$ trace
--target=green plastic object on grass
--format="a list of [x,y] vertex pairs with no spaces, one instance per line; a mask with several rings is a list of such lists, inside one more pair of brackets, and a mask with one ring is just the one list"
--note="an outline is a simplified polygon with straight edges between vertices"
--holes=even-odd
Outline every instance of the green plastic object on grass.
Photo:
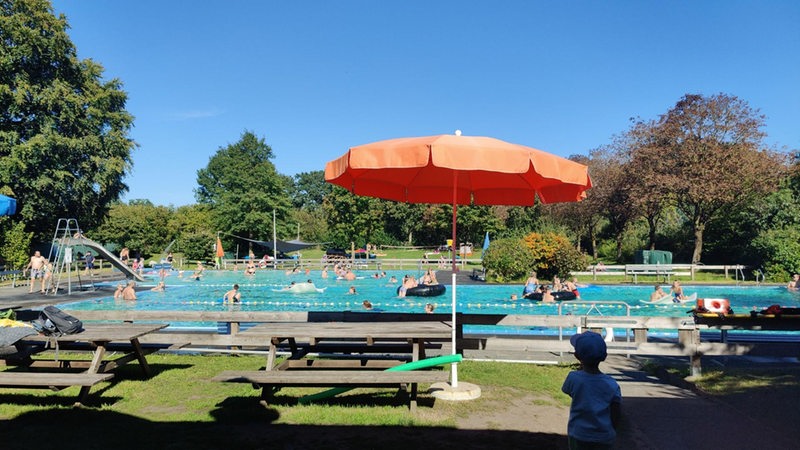
[[[408,371],[461,362],[463,357],[459,354],[447,355],[424,359],[403,364],[386,369],[386,371]],[[354,389],[350,387],[336,387],[319,393],[301,397],[297,402],[301,404],[305,404],[337,395]]]

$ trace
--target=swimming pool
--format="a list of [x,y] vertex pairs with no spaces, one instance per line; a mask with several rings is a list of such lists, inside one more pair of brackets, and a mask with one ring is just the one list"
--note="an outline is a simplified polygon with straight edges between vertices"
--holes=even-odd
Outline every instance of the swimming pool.
[[[226,311],[233,307],[242,311],[361,311],[363,300],[369,300],[375,311],[414,313],[424,313],[425,303],[433,303],[438,313],[450,313],[452,301],[449,282],[449,271],[440,271],[438,275],[441,282],[447,283],[447,291],[443,296],[398,298],[396,292],[399,283],[390,282],[391,275],[400,280],[404,274],[420,275],[414,272],[388,271],[386,278],[373,278],[374,272],[360,271],[354,281],[337,280],[333,277],[323,279],[319,271],[289,275],[281,271],[262,270],[251,276],[246,276],[243,272],[209,271],[198,281],[188,277],[182,278],[175,272],[166,278],[167,290],[163,292],[153,292],[146,289],[137,293],[139,299],[133,302],[115,301],[112,296],[70,303],[67,308],[77,310],[157,310]],[[590,307],[586,302],[608,303],[594,306],[601,315],[632,315],[685,317],[693,305],[649,305],[639,302],[649,298],[653,285],[588,285],[580,287],[581,303],[561,302],[562,314],[584,314]],[[551,315],[559,313],[559,304],[543,304],[522,299],[512,301],[509,296],[521,293],[522,285],[501,285],[480,284],[457,286],[457,311],[468,314],[520,314]],[[778,286],[693,285],[687,282],[683,289],[688,294],[697,293],[698,298],[728,298],[736,314],[762,309],[770,305],[800,306],[800,294],[790,292]],[[221,299],[234,283],[239,283],[243,303],[234,306],[222,304]],[[323,292],[295,293],[284,290],[291,282],[304,283],[309,279]],[[140,283],[141,288],[151,287],[157,284],[158,278],[150,278],[148,282]],[[356,288],[356,294],[347,293],[352,285]]]

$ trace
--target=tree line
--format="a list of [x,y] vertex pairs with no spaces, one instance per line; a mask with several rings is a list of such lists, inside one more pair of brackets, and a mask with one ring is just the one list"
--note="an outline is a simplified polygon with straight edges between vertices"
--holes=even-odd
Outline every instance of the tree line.
[[[451,207],[447,205],[406,204],[353,195],[324,182],[322,170],[287,176],[273,165],[274,153],[264,138],[246,129],[235,143],[219,147],[206,166],[197,172],[196,204],[178,207],[155,205],[145,199],[120,202],[137,145],[129,136],[134,119],[125,109],[127,95],[120,80],[104,80],[102,65],[89,59],[81,60],[67,34],[67,18],[55,15],[47,0],[0,0],[0,193],[17,198],[20,208],[15,216],[0,219],[0,256],[11,266],[24,264],[33,244],[50,241],[57,217],[76,217],[90,237],[111,246],[127,246],[144,255],[157,255],[172,242],[191,259],[209,258],[218,231],[226,249],[250,247],[251,243],[233,236],[264,242],[272,239],[274,211],[278,238],[324,243],[325,247],[380,245],[438,247],[450,237]],[[636,251],[646,249],[672,250],[675,262],[740,263],[763,268],[772,279],[781,280],[800,270],[800,182],[797,150],[766,148],[765,117],[743,99],[721,92],[713,95],[687,94],[656,119],[635,119],[608,143],[569,158],[588,165],[594,185],[583,202],[529,207],[460,206],[458,216],[458,240],[480,246],[487,231],[493,239],[522,240],[532,232],[561,236],[591,261],[629,263]]]

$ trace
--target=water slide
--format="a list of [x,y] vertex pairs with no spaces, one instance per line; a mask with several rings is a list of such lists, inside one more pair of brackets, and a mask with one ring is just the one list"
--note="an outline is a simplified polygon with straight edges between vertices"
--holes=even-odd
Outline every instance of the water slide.
[[133,278],[134,279],[141,282],[145,281],[141,276],[120,260],[112,253],[105,249],[101,244],[86,238],[67,238],[65,244],[65,245],[74,246],[84,246],[95,250],[99,256],[106,260],[123,273],[129,279]]
[[[454,355],[446,355],[424,359],[403,364],[386,369],[386,371],[408,371],[448,364],[457,363],[462,361],[462,355],[456,354]],[[301,404],[307,404],[319,400],[330,397],[349,391],[353,389],[349,387],[337,387],[315,394],[309,395],[302,397],[297,401]]]

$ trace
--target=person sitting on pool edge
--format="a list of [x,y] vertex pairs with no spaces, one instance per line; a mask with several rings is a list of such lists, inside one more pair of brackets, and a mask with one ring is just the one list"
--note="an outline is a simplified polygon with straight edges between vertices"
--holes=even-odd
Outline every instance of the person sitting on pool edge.
[[223,299],[223,303],[239,303],[241,299],[241,294],[239,291],[239,284],[234,284],[232,289],[224,294]]

